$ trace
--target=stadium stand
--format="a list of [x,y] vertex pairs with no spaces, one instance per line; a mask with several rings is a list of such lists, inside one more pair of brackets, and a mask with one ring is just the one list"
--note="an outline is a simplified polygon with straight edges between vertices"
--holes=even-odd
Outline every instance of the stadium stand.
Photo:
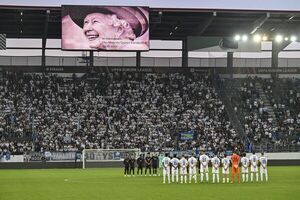
[[[198,147],[212,151],[218,151],[231,150],[232,146],[240,142],[238,135],[232,127],[222,102],[219,98],[210,78],[206,76],[195,74],[150,74],[128,73],[103,73],[94,78],[78,78],[74,77],[70,79],[48,75],[26,74],[28,75],[9,74],[1,83],[1,128],[0,132],[1,140],[0,147],[1,151],[9,151],[14,154],[21,154],[27,151],[74,151],[85,148],[140,148],[145,151],[159,151],[163,149],[173,149],[177,147],[181,150]],[[196,140],[189,142],[175,142],[177,130],[196,130]]]
[[271,151],[294,151],[299,148],[300,143],[299,138],[300,123],[299,102],[300,98],[299,81],[298,79],[274,79],[250,78],[244,79],[227,80],[225,86],[230,86],[232,91],[231,100],[235,111],[239,117],[240,121],[243,126],[250,148],[252,149],[256,147],[256,150]]

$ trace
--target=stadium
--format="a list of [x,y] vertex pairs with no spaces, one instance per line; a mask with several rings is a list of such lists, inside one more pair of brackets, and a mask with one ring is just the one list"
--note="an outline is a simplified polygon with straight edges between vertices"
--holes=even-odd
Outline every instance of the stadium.
[[117,2],[111,0],[97,1],[93,0],[79,1],[38,1],[1,0],[0,8],[0,200],[35,200],[42,199],[77,200],[104,199],[113,200],[152,199],[298,199],[300,183],[300,2],[296,0],[244,1],[231,0],[177,1],[145,1],[137,0]]

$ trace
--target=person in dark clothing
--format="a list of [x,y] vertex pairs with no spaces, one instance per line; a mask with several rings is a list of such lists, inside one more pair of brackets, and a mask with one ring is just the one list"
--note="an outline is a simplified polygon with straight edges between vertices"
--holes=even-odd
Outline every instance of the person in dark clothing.
[[152,158],[151,158],[149,153],[148,153],[145,159],[145,166],[146,164],[145,169],[145,176],[147,176],[147,172],[149,168],[149,173],[151,177],[151,170],[152,162]]
[[143,173],[144,158],[143,157],[141,153],[140,156],[137,160],[137,167],[138,167],[137,171],[137,175],[142,175]]
[[126,156],[123,162],[124,166],[124,176],[128,176],[129,174],[129,158],[130,157]]
[[158,161],[158,157],[155,153],[152,157],[152,162],[153,176],[157,176]]
[[136,161],[133,155],[132,157],[131,155],[131,159],[129,159],[129,166],[130,170],[129,171],[130,175],[134,175],[132,176],[136,175],[134,173],[135,165],[135,161]]

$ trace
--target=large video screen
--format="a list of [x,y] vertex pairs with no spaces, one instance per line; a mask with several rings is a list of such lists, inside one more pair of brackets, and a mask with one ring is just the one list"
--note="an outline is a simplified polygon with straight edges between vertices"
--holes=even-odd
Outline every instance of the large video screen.
[[149,50],[149,11],[148,7],[132,7],[110,6],[86,6],[64,5],[62,7],[62,43],[61,45],[63,50],[94,50],[125,51],[145,51]]

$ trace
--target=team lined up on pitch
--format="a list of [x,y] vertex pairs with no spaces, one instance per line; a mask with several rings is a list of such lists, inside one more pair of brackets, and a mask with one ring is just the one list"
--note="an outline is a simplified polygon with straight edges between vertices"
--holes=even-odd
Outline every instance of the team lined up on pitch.
[[[157,175],[157,163],[160,165],[163,173],[163,183],[179,182],[179,176],[180,178],[180,183],[197,183],[197,170],[199,165],[200,175],[200,182],[209,182],[209,162],[211,165],[212,183],[220,183],[220,167],[222,170],[222,177],[223,183],[234,183],[235,176],[237,176],[237,180],[240,184],[240,169],[241,167],[242,182],[249,182],[249,166],[250,168],[250,182],[259,181],[259,177],[258,172],[260,172],[260,180],[263,181],[265,176],[265,181],[268,181],[267,164],[267,159],[262,152],[260,159],[254,152],[248,159],[245,153],[241,157],[235,153],[229,158],[226,155],[221,159],[216,156],[210,159],[203,151],[198,160],[193,156],[188,156],[182,155],[180,159],[175,155],[170,159],[169,154],[165,154],[165,156],[159,158],[155,155],[151,157],[148,154],[145,160],[141,157],[137,159],[138,169],[138,174],[142,175],[143,170],[142,161],[146,163],[145,175],[147,175],[147,169],[151,173],[151,167],[153,170],[153,176]],[[125,169],[125,176],[132,174],[132,169],[134,175],[134,163],[133,159],[124,159]],[[231,166],[231,182],[229,176],[230,168]]]

